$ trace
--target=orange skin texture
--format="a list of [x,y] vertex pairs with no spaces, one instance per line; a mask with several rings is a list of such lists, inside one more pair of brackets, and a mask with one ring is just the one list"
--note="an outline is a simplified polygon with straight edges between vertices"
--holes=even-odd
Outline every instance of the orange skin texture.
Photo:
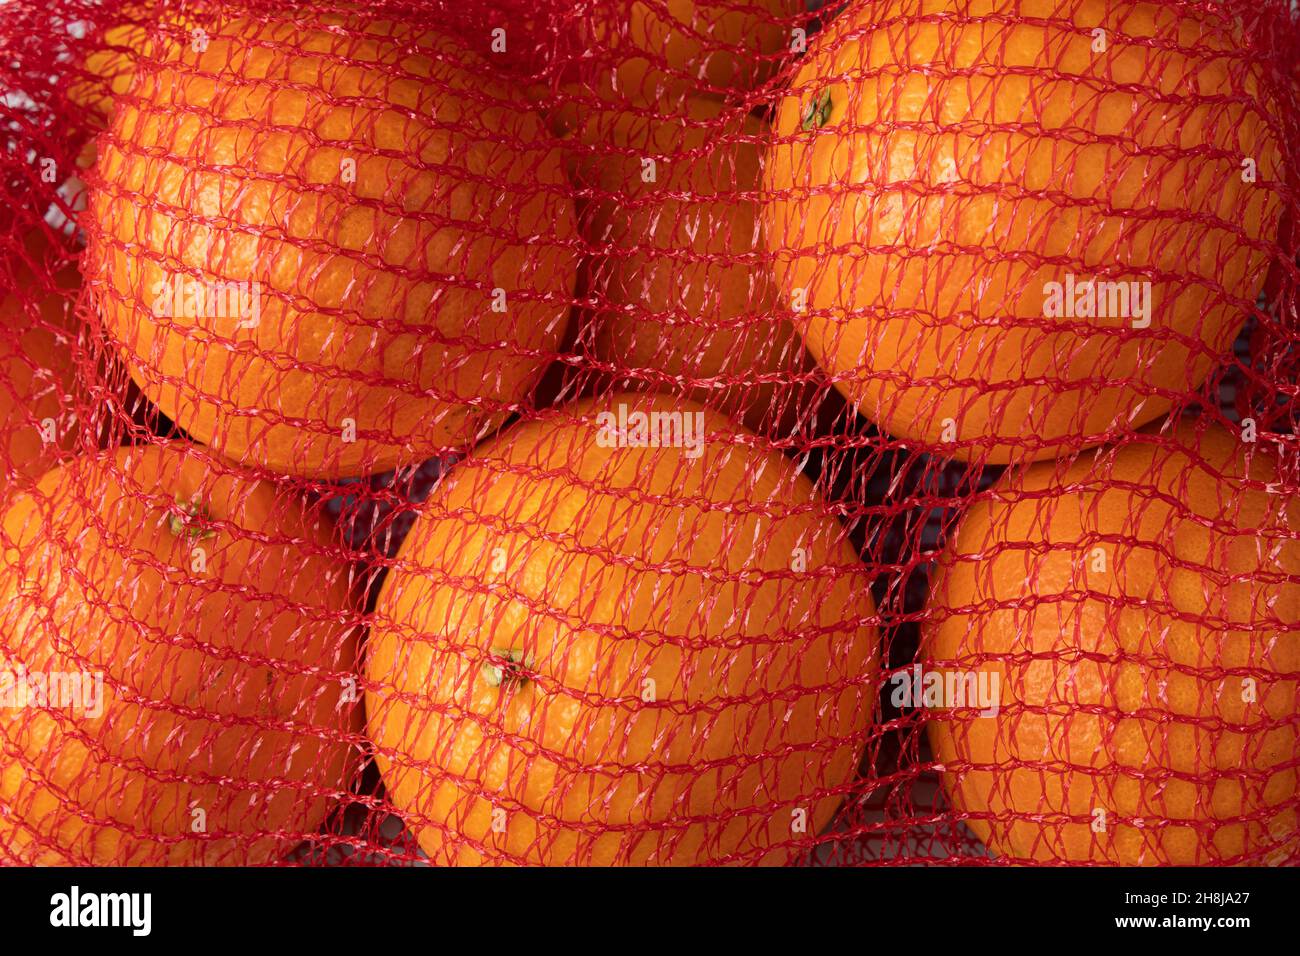
[[781,70],[790,54],[795,27],[806,26],[807,10],[804,0],[740,0],[720,2],[689,0],[635,0],[615,13],[596,13],[587,24],[583,47],[591,51],[590,72],[572,76],[548,120],[560,131],[569,132],[583,124],[583,114],[596,104],[667,116],[679,115],[693,96],[732,101],[761,88]]
[[[587,350],[593,359],[616,367],[607,377],[626,387],[680,393],[719,409],[758,433],[787,431],[816,397],[815,367],[789,322],[776,315],[776,291],[756,223],[756,203],[761,172],[763,125],[753,117],[722,118],[717,104],[692,102],[689,121],[639,118],[627,113],[599,113],[576,140],[570,165],[576,188],[592,190],[580,214],[580,229],[589,245],[601,251],[588,265],[588,291],[599,300]],[[645,182],[643,161],[654,161],[654,182]]]
[[[1257,78],[1233,35],[1174,7],[1109,0],[1082,0],[1065,8],[1053,0],[971,0],[956,21],[941,0],[881,0],[845,13],[812,45],[779,109],[768,165],[763,219],[785,302],[806,289],[806,321],[796,323],[813,355],[857,409],[896,437],[963,459],[1002,463],[1055,456],[1127,432],[1164,414],[1180,396],[1194,392],[1233,342],[1265,276],[1269,253],[1248,243],[1274,241],[1282,202],[1275,184],[1284,163],[1268,129]],[[1151,281],[1150,327],[1134,330],[1131,318],[1045,318],[1046,282],[1065,282],[1065,274],[1111,281]],[[1257,160],[1258,183],[1241,182],[1244,156]],[[1107,51],[1092,53],[1094,27],[1107,30]],[[1007,23],[996,16],[1047,18],[1042,22]],[[829,95],[827,115],[804,120]]]
[[705,0],[660,0],[649,2],[635,1],[629,7],[625,39],[626,59],[618,63],[618,86],[633,98],[653,102],[652,89],[665,82],[692,84],[695,92],[722,94],[755,90],[775,74],[782,64],[780,54],[790,48],[796,18],[807,10],[803,0],[742,0],[738,2],[709,2]]
[[[990,850],[1008,862],[1135,865],[1294,864],[1300,849],[1297,773],[1300,741],[1300,527],[1293,496],[1263,488],[1277,479],[1272,454],[1257,449],[1247,471],[1244,445],[1217,425],[1203,433],[1187,421],[1171,432],[1177,448],[1132,444],[1066,465],[1039,462],[1020,475],[1009,472],[988,499],[973,504],[939,562],[921,645],[930,670],[997,673],[1001,708],[995,717],[979,717],[971,708],[940,711],[929,722],[929,736],[951,806]],[[1106,812],[1105,832],[1092,832],[1097,809]],[[1245,678],[1254,680],[1256,701],[1245,702]]]
[[[76,373],[73,349],[80,325],[72,312],[72,303],[81,278],[75,266],[60,267],[51,278],[38,279],[23,262],[14,265],[15,288],[0,295],[0,466],[7,475],[35,481],[77,446],[76,402],[85,393]],[[47,244],[43,238],[28,240],[27,247],[39,269],[44,267]]]
[[[0,707],[0,861],[26,865],[252,865],[276,861],[318,828],[355,769],[356,745],[344,738],[361,730],[357,703],[345,704],[344,681],[357,667],[356,627],[343,622],[349,610],[348,567],[324,554],[328,536],[269,485],[220,472],[178,443],[116,450],[74,460],[48,474],[32,493],[15,496],[4,515],[0,592],[0,669],[12,675],[21,663],[28,674],[103,673],[103,714],[65,706]],[[178,501],[199,501],[212,523],[171,525]],[[206,834],[193,833],[193,806],[206,812]],[[206,551],[206,568],[196,572],[195,542]]]
[[[777,453],[734,443],[735,426],[705,406],[659,395],[626,394],[603,400],[583,400],[509,430],[460,464],[437,489],[407,540],[380,596],[367,649],[369,731],[388,794],[434,864],[609,865],[780,864],[798,855],[830,820],[855,772],[877,695],[878,642],[868,573],[805,477]],[[681,447],[599,447],[596,415],[623,402],[630,411],[702,411],[711,440],[693,461]],[[513,647],[524,655],[523,679],[494,686],[483,667]],[[791,573],[794,548],[807,548],[807,569]],[[807,823],[804,833],[791,832],[796,812]]]
[[[576,268],[573,213],[558,153],[540,121],[516,102],[513,93],[435,37],[411,37],[402,27],[373,22],[336,33],[279,23],[238,22],[221,25],[202,54],[187,45],[168,47],[156,69],[138,70],[101,143],[90,205],[89,277],[94,280],[106,324],[146,396],[191,435],[233,460],[290,475],[333,478],[381,471],[463,445],[505,418],[535,384],[565,330]],[[199,316],[155,316],[160,290],[179,275],[190,282],[258,282],[261,315],[256,324],[208,305]],[[355,161],[355,183],[343,167]]]
[[[162,16],[155,32],[140,23],[124,22],[105,30],[98,46],[89,53],[83,64],[83,74],[76,75],[67,90],[69,99],[88,112],[93,126],[102,129],[112,118],[115,100],[129,91],[137,60],[156,58],[166,44],[191,41],[189,31],[196,26],[194,22],[173,12]],[[152,10],[138,11],[141,16],[152,20],[155,14]]]

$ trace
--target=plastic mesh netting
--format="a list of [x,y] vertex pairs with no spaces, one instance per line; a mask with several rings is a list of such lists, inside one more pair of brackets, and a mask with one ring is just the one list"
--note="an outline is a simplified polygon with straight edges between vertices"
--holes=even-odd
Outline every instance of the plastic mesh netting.
[[1126,0],[698,0],[310,4],[0,0],[0,860],[7,864],[815,864],[1294,864],[1300,860],[1300,235],[1300,16],[1283,0],[1143,4]]

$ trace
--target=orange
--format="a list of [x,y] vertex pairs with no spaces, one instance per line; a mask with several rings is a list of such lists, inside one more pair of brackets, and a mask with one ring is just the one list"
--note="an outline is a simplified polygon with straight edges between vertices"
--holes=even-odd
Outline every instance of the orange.
[[90,125],[98,128],[103,126],[112,115],[114,99],[127,91],[134,69],[134,62],[148,44],[148,30],[144,27],[131,22],[106,29],[98,44],[85,58],[83,66],[84,74],[74,74],[67,90],[69,100],[87,112]]
[[162,47],[169,43],[189,43],[193,41],[195,22],[174,12],[163,13],[156,28],[148,25],[158,17],[153,10],[139,9],[133,11],[140,21],[126,19],[125,11],[121,11],[124,21],[106,29],[84,61],[82,70],[74,75],[67,92],[70,100],[88,112],[91,126],[102,129],[112,118],[115,100],[129,90],[136,66],[143,59],[152,59],[160,55]]
[[1162,437],[1155,434],[1070,464],[1041,463],[1006,475],[987,497],[974,502],[942,556],[923,630],[923,652],[934,672],[998,676],[998,713],[983,717],[971,707],[932,712],[928,732],[952,809],[994,853],[1007,861],[1179,865],[1295,862],[1300,851],[1297,762],[1300,752],[1300,522],[1294,493],[1278,485],[1275,459],[1264,447],[1252,450],[1224,429],[1183,422]]
[[462,445],[506,418],[536,382],[563,334],[574,283],[573,217],[559,156],[542,124],[466,53],[434,37],[415,37],[399,26],[323,17],[319,27],[237,20],[213,29],[203,53],[186,44],[168,47],[155,69],[138,71],[101,142],[90,204],[88,264],[105,322],[145,395],[188,433],[233,460],[292,475],[335,477],[382,471]]
[[[1269,132],[1257,69],[1240,51],[1244,41],[1212,12],[1117,0],[970,0],[957,15],[947,0],[884,0],[856,5],[817,38],[780,106],[767,174],[763,217],[784,302],[805,313],[798,326],[811,352],[857,409],[897,438],[953,457],[999,462],[1054,456],[1115,437],[1158,417],[1196,390],[1235,339],[1264,279],[1281,206],[1282,157]],[[1069,311],[1055,301],[1069,283],[1108,282],[1104,318],[1077,287]],[[1141,282],[1146,308],[1120,297]],[[1258,181],[1243,182],[1247,158],[1254,160]]]
[[[628,394],[578,402],[512,428],[458,464],[431,496],[405,543],[379,597],[367,650],[369,732],[389,797],[435,864],[666,865],[785,862],[807,848],[831,818],[855,772],[875,701],[878,651],[868,572],[809,482],[780,454],[737,441],[734,424],[702,405],[661,395]],[[619,409],[626,415],[677,415],[675,429],[653,434],[679,443],[640,447],[635,417],[617,438]]]
[[6,475],[35,480],[76,447],[78,435],[77,404],[85,401],[85,390],[77,376],[74,352],[80,325],[71,311],[81,280],[75,265],[59,266],[50,262],[49,246],[45,238],[34,235],[25,242],[26,263],[15,256],[9,267],[15,287],[0,296],[0,467]]
[[583,132],[574,151],[575,185],[593,193],[579,219],[585,240],[599,252],[588,266],[588,291],[598,300],[588,351],[622,386],[682,393],[717,408],[756,431],[786,431],[815,398],[815,368],[789,323],[777,311],[777,296],[755,220],[765,126],[751,117],[724,116],[718,105],[693,100],[687,120],[662,120],[612,112],[598,114]]
[[[16,497],[4,515],[0,587],[0,674],[10,674],[11,706],[0,708],[0,859],[21,864],[256,864],[276,860],[319,827],[354,767],[357,704],[347,703],[356,657],[356,629],[349,624],[348,566],[327,557],[328,534],[269,485],[215,470],[184,443],[131,448],[74,460],[44,477],[35,492]],[[32,675],[80,678],[82,694],[18,708],[20,666],[32,688]],[[102,679],[100,705],[85,691]]]
[[792,50],[795,40],[794,29],[803,25],[799,17],[807,11],[805,0],[633,0],[627,13],[626,33],[617,33],[618,46],[625,57],[617,68],[619,86],[633,98],[653,102],[652,85],[664,81],[692,86],[696,92],[723,94],[755,90],[781,68],[782,54]]
[[654,111],[663,116],[676,115],[690,96],[736,99],[760,88],[778,72],[798,45],[795,31],[807,28],[805,0],[634,0],[629,5],[596,12],[585,22],[580,47],[585,52],[568,71],[573,80],[566,84],[551,119],[560,129],[571,130],[593,103],[625,107],[635,113]]

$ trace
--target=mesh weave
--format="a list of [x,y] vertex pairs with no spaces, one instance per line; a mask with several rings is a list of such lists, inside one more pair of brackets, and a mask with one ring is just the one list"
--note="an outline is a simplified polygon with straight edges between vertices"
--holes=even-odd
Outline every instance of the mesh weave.
[[0,860],[7,864],[1273,864],[1300,861],[1300,317],[1298,313],[1300,20],[1283,0],[1145,4],[1118,0],[853,0],[820,8],[795,0],[346,3],[0,1],[0,468]]

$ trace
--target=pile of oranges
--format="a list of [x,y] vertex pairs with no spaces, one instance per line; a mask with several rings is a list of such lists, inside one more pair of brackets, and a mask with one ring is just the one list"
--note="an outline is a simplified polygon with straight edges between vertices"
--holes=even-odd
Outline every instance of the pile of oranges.
[[[251,864],[282,861],[362,802],[394,812],[433,864],[780,864],[809,859],[861,819],[884,721],[926,727],[922,769],[941,780],[940,817],[1007,863],[1286,863],[1300,859],[1300,520],[1293,487],[1264,435],[1217,412],[1217,380],[1280,252],[1286,173],[1275,78],[1236,19],[1135,0],[860,0],[818,13],[801,0],[634,0],[622,15],[565,21],[582,56],[520,72],[509,26],[425,27],[343,5],[334,13],[151,12],[105,30],[65,91],[93,138],[79,257],[36,228],[12,252],[0,345],[0,692],[44,678],[44,702],[0,709],[0,860],[29,864]],[[943,542],[888,568],[849,519],[874,504],[807,474],[848,446],[992,476]],[[348,545],[319,504],[328,489],[437,458],[443,473],[395,554]],[[104,367],[116,366],[149,419],[119,448],[77,424],[105,402]],[[923,612],[877,605],[883,577],[932,565]],[[914,674],[916,696],[895,716],[890,695]],[[383,799],[362,795],[376,769]]]

